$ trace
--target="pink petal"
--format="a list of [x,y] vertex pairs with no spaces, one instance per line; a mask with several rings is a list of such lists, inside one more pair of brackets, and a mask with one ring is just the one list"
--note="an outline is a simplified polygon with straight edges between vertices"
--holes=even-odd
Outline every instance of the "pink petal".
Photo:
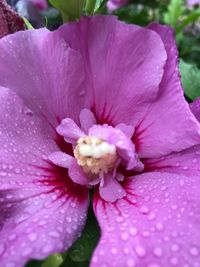
[[152,24],[149,28],[157,32],[163,40],[168,56],[167,62],[165,66],[163,79],[160,85],[158,98],[149,108],[143,119],[136,128],[134,141],[136,142],[137,146],[136,146],[140,156],[147,158],[158,157],[176,151],[180,151],[191,146],[198,144],[200,141],[200,126],[191,112],[188,104],[184,98],[178,68],[178,54],[172,29],[167,26],[163,26],[156,24]]
[[56,152],[51,153],[48,157],[49,160],[56,165],[64,168],[69,168],[72,162],[73,158],[73,157],[65,153],[60,151],[56,151]]
[[179,173],[183,174],[187,176],[193,176],[195,175],[200,176],[200,145],[197,145],[183,151],[166,156],[156,159],[149,159],[144,161],[145,166],[146,170],[151,171],[159,170],[160,172]]
[[[77,188],[72,184],[67,185],[66,188],[61,187],[36,186],[33,184],[29,186],[15,188],[5,191],[1,191],[1,200],[0,207],[1,209],[0,224],[4,226],[0,233],[1,243],[0,245],[1,251],[0,255],[1,265],[6,267],[7,266],[22,267],[29,259],[43,259],[53,253],[65,252],[79,236],[85,223],[87,212],[88,201],[86,192]],[[13,182],[12,178],[9,182]]]
[[32,5],[35,5],[38,9],[43,10],[47,9],[48,8],[48,4],[47,0],[28,0],[34,4]]
[[117,128],[114,128],[108,125],[94,125],[93,127],[89,129],[89,134],[90,136],[94,136],[100,139],[105,141],[110,144],[116,146],[118,155],[125,161],[125,165],[127,165],[127,169],[133,169],[138,163],[136,159],[135,149],[134,145],[124,132]]
[[194,114],[198,121],[200,121],[200,97],[196,99],[190,104],[190,108],[193,114]]
[[156,267],[160,266],[164,267],[181,266],[199,266],[200,258],[200,247],[199,243],[200,235],[199,227],[200,223],[200,182],[199,177],[187,177],[183,175],[170,174],[166,173],[147,173],[143,175],[133,177],[123,186],[128,194],[126,197],[112,204],[106,202],[97,196],[94,201],[94,210],[100,225],[102,231],[102,235],[99,243],[93,255],[91,267],[107,266],[110,267]]
[[4,86],[13,90],[22,98],[26,105],[40,116],[45,118],[55,128],[64,118],[69,117],[78,121],[79,114],[83,104],[83,95],[81,94],[84,76],[82,62],[79,53],[69,48],[63,39],[59,37],[55,32],[51,33],[46,29],[41,29],[37,30],[20,32],[6,37],[0,40],[0,85]]
[[112,175],[108,175],[107,173],[104,178],[103,186],[100,185],[99,189],[99,193],[102,199],[109,202],[114,202],[119,199],[123,198],[126,194],[126,192],[120,184],[115,178],[116,177],[112,177]]
[[22,267],[30,259],[42,259],[55,252],[64,252],[78,237],[84,225],[86,216],[88,202],[87,190],[71,183],[65,172],[61,172],[62,169],[56,169],[48,162],[48,155],[59,148],[52,139],[51,130],[48,124],[38,118],[30,109],[26,108],[20,99],[11,90],[1,87],[0,90],[0,211],[0,224],[1,228],[0,235],[0,262],[2,267],[12,266],[15,267]]
[[120,8],[126,5],[127,3],[128,5],[128,0],[109,0],[107,3],[107,7],[110,13],[111,12],[115,10],[115,9]]
[[115,127],[119,129],[130,139],[131,139],[134,133],[134,127],[132,127],[132,126],[121,123],[119,124]]
[[94,114],[88,109],[82,109],[80,113],[80,117],[79,115],[81,127],[84,131],[86,133],[88,133],[89,129],[94,125],[97,124]]
[[89,182],[89,180],[85,173],[83,171],[82,167],[78,165],[76,160],[74,159],[71,164],[69,168],[69,172],[68,170],[69,175],[73,182],[74,182],[81,185],[87,185]]
[[56,129],[59,135],[64,136],[65,141],[74,144],[76,144],[78,139],[85,136],[85,134],[77,125],[72,119],[68,118],[67,118],[63,120],[62,121],[61,123]]
[[79,23],[69,23],[63,26],[58,30],[60,34],[72,48],[78,50],[84,58],[84,66],[87,78],[85,92],[89,108],[91,107],[98,122],[111,123],[116,125],[122,122],[131,125],[137,122],[138,120],[147,109],[148,104],[157,98],[158,86],[161,80],[163,73],[163,69],[166,59],[166,55],[163,44],[158,35],[154,32],[135,25],[129,25],[119,21],[115,17],[109,16],[94,16],[92,17],[82,17]]

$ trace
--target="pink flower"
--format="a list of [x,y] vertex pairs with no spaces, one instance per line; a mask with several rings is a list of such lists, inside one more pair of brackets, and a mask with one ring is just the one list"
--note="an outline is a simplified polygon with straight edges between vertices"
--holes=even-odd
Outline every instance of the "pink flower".
[[168,27],[155,24],[145,28],[120,22],[114,17],[97,16],[90,18],[83,18],[78,22],[65,25],[53,33],[43,29],[16,33],[0,40],[0,115],[0,205],[1,209],[0,222],[1,227],[0,262],[3,267],[22,267],[30,258],[41,259],[52,253],[65,251],[80,235],[85,222],[88,204],[88,189],[94,188],[93,208],[101,229],[101,238],[93,255],[91,263],[91,267],[142,267],[199,266],[200,258],[200,196],[199,164],[200,160],[200,124],[194,116],[184,98],[179,76],[177,61],[177,52],[172,30]]
[[48,5],[48,4],[47,0],[27,0],[30,2],[36,7],[41,10],[43,10],[47,9]]
[[114,11],[114,10],[124,6],[127,4],[128,4],[129,0],[109,0],[107,3],[107,7],[110,12]]
[[192,6],[200,4],[200,0],[187,0],[187,3],[188,7],[192,7]]

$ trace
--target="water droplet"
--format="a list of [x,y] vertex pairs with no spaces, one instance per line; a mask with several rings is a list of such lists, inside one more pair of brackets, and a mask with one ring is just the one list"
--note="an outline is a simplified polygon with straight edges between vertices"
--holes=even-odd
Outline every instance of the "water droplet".
[[66,217],[66,221],[69,223],[73,221],[72,220],[70,217]]
[[156,217],[157,216],[153,213],[150,213],[148,217],[148,218],[150,221],[155,219]]
[[130,229],[130,233],[132,236],[136,236],[138,232],[138,229],[134,227],[131,227]]
[[140,212],[144,214],[145,214],[149,213],[149,208],[147,206],[143,206],[140,208]]
[[28,235],[29,240],[31,241],[35,241],[37,238],[37,234],[36,233],[32,233]]
[[121,236],[122,240],[127,241],[129,237],[127,233],[122,233]]
[[117,254],[117,249],[115,248],[111,248],[111,253],[113,254]]
[[159,223],[155,223],[157,224],[155,225],[157,230],[159,231],[163,231],[164,227],[162,223],[161,222],[157,222]]
[[128,267],[134,267],[135,265],[135,261],[134,260],[130,258],[130,259],[127,260],[126,265]]
[[47,234],[51,237],[55,237],[56,238],[60,237],[60,234],[59,233],[55,231],[52,231]]
[[70,205],[71,207],[75,208],[76,207],[76,203],[75,202],[71,202]]
[[179,250],[179,246],[177,244],[173,244],[171,248],[171,249],[173,252],[177,252]]
[[178,264],[178,259],[174,257],[170,259],[171,264],[176,265]]
[[23,249],[22,252],[22,256],[25,256],[23,257],[30,255],[32,251],[32,249],[33,248],[27,247]]
[[160,257],[162,256],[162,252],[163,253],[161,248],[158,247],[153,250],[155,251],[153,251],[155,256]]
[[138,245],[138,246],[135,247],[135,250],[139,257],[144,257],[146,255],[146,251],[144,247]]
[[49,243],[49,245],[44,246],[43,251],[42,249],[43,253],[50,253],[52,251],[52,247]]
[[198,248],[196,247],[191,247],[190,250],[190,254],[193,256],[198,256],[199,254]]

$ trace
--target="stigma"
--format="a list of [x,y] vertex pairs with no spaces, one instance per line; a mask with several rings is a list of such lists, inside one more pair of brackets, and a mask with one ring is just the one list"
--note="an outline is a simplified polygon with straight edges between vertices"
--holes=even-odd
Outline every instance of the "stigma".
[[82,167],[84,172],[90,176],[93,176],[101,174],[106,173],[113,170],[115,166],[117,159],[117,153],[115,145],[110,144],[105,141],[92,136],[85,136],[87,137],[82,137],[78,139],[77,144],[74,150],[74,155],[77,161],[77,164]]

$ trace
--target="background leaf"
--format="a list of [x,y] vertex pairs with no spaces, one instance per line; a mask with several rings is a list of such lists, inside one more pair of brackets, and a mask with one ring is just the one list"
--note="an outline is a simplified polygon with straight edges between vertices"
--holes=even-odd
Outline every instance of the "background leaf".
[[181,60],[179,65],[181,76],[182,84],[186,95],[189,99],[193,100],[197,97],[200,96],[200,69],[199,69],[193,64],[186,63],[182,60]]

